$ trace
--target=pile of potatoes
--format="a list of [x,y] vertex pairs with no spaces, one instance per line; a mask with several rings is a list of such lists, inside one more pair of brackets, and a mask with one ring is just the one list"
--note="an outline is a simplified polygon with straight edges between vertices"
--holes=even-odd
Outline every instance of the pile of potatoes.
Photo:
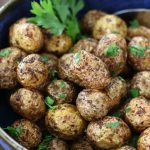
[[[135,133],[139,135],[137,145],[137,150],[149,150],[150,148],[150,55],[150,39],[148,35],[150,31],[147,27],[128,28],[125,22],[119,17],[96,10],[91,10],[86,13],[81,22],[82,32],[88,34],[88,38],[80,39],[74,44],[70,37],[64,33],[58,36],[54,35],[47,30],[43,29],[32,23],[28,23],[26,18],[22,18],[11,26],[9,32],[9,40],[10,46],[0,50],[0,89],[12,89],[16,91],[11,94],[9,101],[12,109],[23,118],[12,123],[12,127],[16,128],[22,126],[22,132],[13,138],[28,149],[36,149],[44,138],[44,132],[48,133],[53,136],[48,145],[47,150],[126,150],[136,150],[136,149],[128,144],[132,137]],[[142,56],[136,55],[129,49],[134,46],[138,46],[144,48],[144,53]],[[54,105],[48,108],[45,103],[46,96],[54,100]],[[107,53],[110,46],[117,49],[117,54],[112,53]],[[112,115],[118,111],[122,111],[122,117]],[[135,97],[130,91],[137,93]]]

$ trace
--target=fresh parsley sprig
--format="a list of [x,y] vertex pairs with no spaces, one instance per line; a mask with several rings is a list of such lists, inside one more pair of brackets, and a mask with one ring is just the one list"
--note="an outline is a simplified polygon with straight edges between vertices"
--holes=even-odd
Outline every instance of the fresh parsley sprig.
[[134,57],[139,56],[139,57],[143,57],[145,53],[146,48],[143,47],[138,45],[134,45],[129,47],[129,51],[131,52]]
[[130,92],[131,99],[132,98],[134,98],[139,96],[140,94],[140,89],[136,88],[131,88],[129,92]]
[[111,128],[116,128],[121,124],[117,121],[115,122],[111,122],[106,124],[106,127]]

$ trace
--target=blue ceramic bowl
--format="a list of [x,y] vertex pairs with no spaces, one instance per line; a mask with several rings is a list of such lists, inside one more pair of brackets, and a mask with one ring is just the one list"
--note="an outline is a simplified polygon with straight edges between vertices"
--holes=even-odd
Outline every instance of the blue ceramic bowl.
[[[31,0],[11,0],[11,2],[9,2],[0,9],[0,48],[4,48],[4,47],[8,46],[8,32],[9,26],[13,23],[18,19],[22,17],[25,17],[30,16]],[[150,0],[114,0],[85,0],[86,5],[83,11],[81,12],[80,17],[82,17],[82,14],[86,12],[87,10],[92,9],[100,9],[109,13],[114,13],[114,12],[126,9],[139,8],[150,8]],[[12,124],[12,122],[21,117],[14,113],[8,103],[9,92],[5,90],[1,90],[0,93],[0,127],[5,127]],[[11,146],[12,147],[16,147],[13,149],[24,149],[24,148],[16,144],[14,140],[13,140],[4,132],[0,128],[0,149],[8,150],[12,150]]]

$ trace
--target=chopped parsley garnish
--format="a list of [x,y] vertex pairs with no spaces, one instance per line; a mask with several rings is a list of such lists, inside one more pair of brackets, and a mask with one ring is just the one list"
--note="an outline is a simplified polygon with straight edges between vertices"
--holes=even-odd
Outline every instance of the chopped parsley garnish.
[[128,108],[125,108],[125,112],[128,113],[132,110],[130,107],[126,107]]
[[0,56],[4,57],[5,56],[10,55],[8,54],[12,53],[12,51],[7,49],[3,50],[0,51]]
[[122,117],[122,113],[120,111],[116,111],[111,115],[113,116],[121,118]]
[[46,64],[49,60],[49,59],[48,55],[44,54],[42,56],[41,54],[42,62],[43,60]]
[[138,45],[133,45],[135,46],[130,46],[129,49],[132,54],[132,55],[136,57],[136,56],[143,57],[145,53],[146,48],[143,47]]
[[119,126],[119,122],[117,121],[115,122],[111,122],[106,124],[106,127],[113,128],[117,128]]
[[47,96],[45,99],[45,103],[48,107],[50,109],[55,109],[55,106],[53,106],[55,102],[56,101],[51,98],[52,97]]
[[61,79],[60,86],[62,88],[66,87],[65,86],[65,82],[62,80]]
[[128,145],[136,148],[137,146],[137,142],[139,138],[139,135],[132,135],[131,139],[127,142]]
[[59,93],[58,96],[60,98],[64,99],[66,96],[67,95],[63,93]]
[[130,91],[131,98],[134,98],[139,96],[140,94],[140,90],[137,88],[131,88]]
[[75,63],[78,64],[80,60],[80,58],[81,52],[79,50],[76,54],[75,52]]
[[133,19],[135,20],[130,21],[130,26],[128,27],[132,28],[136,28],[140,27],[140,25],[138,21],[139,20]]

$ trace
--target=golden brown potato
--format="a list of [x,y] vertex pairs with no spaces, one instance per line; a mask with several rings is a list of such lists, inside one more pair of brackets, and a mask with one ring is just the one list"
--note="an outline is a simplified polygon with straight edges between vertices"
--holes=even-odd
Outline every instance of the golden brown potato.
[[21,51],[20,49],[13,47],[6,47],[8,48],[1,49],[0,52],[0,89],[7,89],[14,88],[17,84],[17,76],[16,69],[21,60],[26,56],[26,53]]
[[62,104],[54,106],[56,108],[52,110],[48,110],[48,112],[45,119],[45,123],[49,132],[63,139],[67,140],[71,140],[75,138],[83,132],[86,127],[86,123],[80,115],[75,106],[70,104]]
[[96,40],[92,38],[84,38],[86,39],[82,39],[77,42],[73,47],[74,48],[72,48],[74,53],[78,52],[79,51],[84,50],[90,53],[93,53],[93,51],[97,46],[98,43],[97,40]]
[[22,116],[32,121],[36,121],[40,119],[44,116],[46,110],[43,97],[37,90],[31,90],[23,88],[21,88],[11,95],[10,100],[10,104],[15,112],[16,112]]
[[[127,47],[125,39],[118,34],[107,34],[102,37],[97,46],[97,48],[93,49],[95,55],[103,60],[109,69],[109,70],[113,76],[115,76],[119,74],[123,71],[126,64],[127,53],[126,49]],[[117,49],[117,51],[111,51],[113,48],[113,50]]]
[[141,96],[139,97],[137,97],[133,99],[126,105],[125,110],[125,117],[127,121],[136,131],[141,132],[146,129],[146,128],[150,126],[150,101],[147,99]]
[[150,46],[150,42],[147,38],[141,37],[134,37],[130,42],[128,46],[128,58],[129,62],[133,69],[137,70],[138,71],[146,71],[146,70],[150,71],[150,49],[149,44]]
[[36,54],[31,54],[29,55],[22,60],[18,66],[17,71],[17,76],[18,80],[20,83],[21,84],[25,87],[34,88],[38,88],[45,83],[48,77],[48,68],[47,64],[43,61],[40,55]]
[[103,120],[92,122],[91,121],[87,128],[87,135],[89,139],[92,142],[99,148],[104,149],[110,149],[117,148],[125,144],[126,141],[130,138],[131,134],[130,130],[126,123],[121,119],[116,117],[110,117],[108,116],[103,119]]
[[28,149],[32,149],[38,146],[42,139],[42,133],[39,127],[35,124],[25,119],[20,119],[22,120],[18,120],[13,123],[12,127],[16,128],[20,127],[21,129],[21,131],[19,135],[14,137],[16,141],[17,141],[22,145]]
[[59,74],[62,79],[66,79],[71,81],[83,87],[84,87],[92,89],[102,89],[104,88],[109,84],[110,80],[110,74],[102,60],[95,56],[94,55],[82,50],[83,51],[78,52],[74,54],[67,54],[61,57],[59,61],[58,68]]
[[109,110],[110,101],[111,101],[110,99],[104,92],[96,90],[86,89],[82,91],[81,91],[78,96],[76,102],[77,108],[81,115],[85,120],[90,121],[94,120],[101,119],[105,116],[106,116]]
[[30,23],[26,23],[23,19],[23,21],[19,21],[17,24],[17,22],[10,27],[9,35],[9,39],[10,45],[17,47],[22,49],[28,53],[32,53],[37,52],[42,48],[43,44],[43,35],[39,27],[34,24]]
[[44,46],[46,51],[52,53],[59,55],[61,55],[68,52],[69,50],[72,46],[73,45],[72,40],[68,35],[64,34],[58,35],[59,36],[52,35],[49,31],[43,30],[44,38]]
[[139,95],[144,96],[148,98],[150,98],[150,71],[141,71],[143,72],[139,72],[135,75],[134,76],[131,82],[131,88],[134,88],[139,90]]
[[96,39],[101,39],[103,35],[110,33],[117,33],[124,37],[126,37],[127,32],[127,28],[126,24],[122,19],[117,16],[111,15],[106,15],[97,20],[94,26],[93,31],[93,37]]
[[93,30],[93,28],[97,20],[106,15],[106,13],[98,10],[91,10],[87,12],[84,16],[81,23],[81,26],[84,32],[85,30],[86,34],[87,32],[91,33]]
[[150,127],[148,128],[147,129],[143,131],[138,140],[137,147],[138,150],[149,150],[150,146]]
[[76,89],[72,83],[61,80],[54,80],[53,82],[48,85],[47,89],[47,93],[54,98],[54,99],[56,103],[57,104],[68,103],[72,103],[76,97],[77,93]]
[[137,150],[135,148],[127,145],[122,147],[121,147],[115,150]]

